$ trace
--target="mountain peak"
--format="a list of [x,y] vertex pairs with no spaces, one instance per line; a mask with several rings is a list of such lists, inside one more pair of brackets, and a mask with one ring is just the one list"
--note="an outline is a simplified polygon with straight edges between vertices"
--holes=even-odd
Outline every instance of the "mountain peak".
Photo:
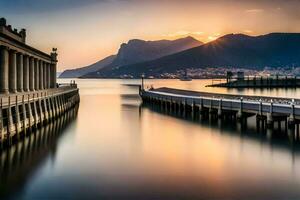
[[221,39],[220,40],[224,39],[228,39],[232,40],[232,39],[236,40],[247,39],[253,38],[253,36],[245,35],[247,34],[237,33],[230,33],[232,34],[227,34],[217,39],[217,40]]
[[118,52],[117,56],[111,56],[86,67],[71,70],[67,70],[62,73],[61,77],[73,77],[90,76],[87,74],[94,74],[98,75],[98,70],[107,70],[116,69],[122,66],[139,62],[147,61],[159,58],[168,55],[179,52],[184,50],[202,45],[203,43],[190,36],[174,40],[167,40],[147,41],[139,39],[131,39],[126,43],[122,43]]
[[187,37],[176,39],[179,40],[187,40],[200,41],[191,36],[187,36]]
[[118,52],[117,57],[113,63],[114,66],[117,67],[140,62],[152,60],[161,57],[182,51],[191,48],[199,46],[203,44],[203,43],[190,36],[187,37],[174,40],[167,40],[147,41],[139,39],[132,39],[127,42],[122,44]]
[[[127,44],[131,44],[142,43],[147,42],[145,40],[137,39],[130,39]],[[122,43],[125,44],[127,43]]]
[[163,39],[161,40],[149,40],[135,39],[131,39],[126,43],[122,43],[125,44],[130,44],[145,43],[157,43],[164,42],[168,42],[172,43],[170,42],[183,41],[196,41],[200,43],[202,43],[202,42],[198,40],[191,36],[187,36],[187,37],[180,38],[172,40]]

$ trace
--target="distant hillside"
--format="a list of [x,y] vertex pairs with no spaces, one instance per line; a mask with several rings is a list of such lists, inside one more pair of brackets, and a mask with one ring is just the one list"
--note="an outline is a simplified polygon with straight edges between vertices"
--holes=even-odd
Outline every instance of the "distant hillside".
[[204,44],[203,43],[191,37],[188,37],[175,40],[169,40],[147,41],[135,39],[131,40],[127,43],[123,43],[120,48],[116,56],[111,56],[104,59],[90,66],[69,70],[64,71],[60,77],[63,78],[71,78],[80,77],[90,73],[97,77],[97,71],[98,71],[104,68],[108,70],[116,69],[122,66],[155,59],[178,52],[201,45]]
[[117,56],[113,55],[108,57],[107,57],[91,65],[84,67],[75,69],[67,70],[66,70],[62,73],[61,73],[59,77],[62,78],[77,78],[82,76],[88,73],[95,72],[101,69],[102,68],[107,66],[113,62],[116,57]]
[[171,55],[165,56],[155,60],[124,66],[117,69],[106,69],[104,68],[98,72],[97,77],[119,77],[125,75],[131,75],[138,78],[143,72],[148,76],[152,76],[159,77],[159,74],[166,72],[173,72],[179,69],[192,68],[215,67],[232,67],[255,68],[271,67],[294,66],[300,66],[300,33],[273,33],[254,37],[241,34],[229,34],[209,43]]
[[151,60],[175,53],[188,49],[202,45],[203,43],[197,40],[192,37],[188,37],[175,40],[170,40],[148,41],[140,40],[136,39],[130,40],[127,44],[125,43],[122,44],[118,52],[116,59],[113,61],[112,66],[117,67]]

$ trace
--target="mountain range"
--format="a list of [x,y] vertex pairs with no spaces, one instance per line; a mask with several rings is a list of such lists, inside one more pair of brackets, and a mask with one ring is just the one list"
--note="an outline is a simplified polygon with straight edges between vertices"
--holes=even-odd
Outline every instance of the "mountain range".
[[[250,68],[259,70],[268,67],[285,67],[300,66],[300,33],[271,33],[266,35],[254,36],[250,36],[242,34],[228,34],[208,43],[196,45],[190,48],[187,45],[185,50],[178,51],[179,47],[175,45],[177,52],[171,53],[168,51],[161,50],[161,47],[154,48],[156,53],[151,55],[152,50],[148,50],[144,45],[139,44],[141,41],[129,41],[128,44],[123,44],[112,63],[96,71],[87,73],[81,76],[84,78],[113,78],[140,77],[142,73],[147,77],[155,77],[159,78],[162,73],[174,73],[179,70],[184,70],[188,68],[225,67]],[[191,37],[187,39],[193,40]]]
[[74,69],[64,71],[60,76],[60,78],[75,78],[89,75],[97,76],[98,72],[104,69],[107,71],[120,69],[124,66],[157,59],[164,56],[173,54],[188,49],[198,46],[202,45],[203,43],[191,37],[186,37],[175,40],[165,40],[151,41],[147,41],[136,39],[130,40],[126,43],[121,44],[120,48],[118,51],[117,55],[113,55],[105,58],[91,65],[85,67]]

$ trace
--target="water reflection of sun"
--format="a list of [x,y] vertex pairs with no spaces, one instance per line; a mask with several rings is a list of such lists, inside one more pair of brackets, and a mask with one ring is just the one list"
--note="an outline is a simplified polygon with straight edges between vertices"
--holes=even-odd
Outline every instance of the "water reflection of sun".
[[[197,175],[197,170],[200,174],[204,173],[200,170],[205,168],[202,167],[204,166],[211,169],[207,173],[208,176],[214,176],[221,177],[224,169],[224,159],[225,155],[221,145],[218,140],[213,139],[213,135],[210,134],[210,130],[206,128],[195,129],[192,125],[182,126],[178,123],[176,123],[176,119],[168,118],[164,118],[164,123],[169,125],[167,126],[153,126],[144,122],[144,128],[145,132],[143,134],[143,151],[148,159],[152,158],[146,162],[153,163],[159,163],[158,170],[162,172],[166,170],[169,173],[176,176],[186,174],[190,172]],[[159,118],[155,117],[152,121],[160,120]]]

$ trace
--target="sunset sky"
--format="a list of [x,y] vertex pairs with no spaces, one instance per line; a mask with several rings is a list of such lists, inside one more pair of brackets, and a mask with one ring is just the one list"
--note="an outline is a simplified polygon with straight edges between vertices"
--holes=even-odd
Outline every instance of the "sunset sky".
[[227,33],[243,33],[251,35],[257,35],[272,32],[300,32],[300,1],[294,0],[252,0],[246,1],[226,0],[129,0],[0,0],[0,9],[1,17],[5,17],[13,27],[20,28],[25,27],[27,31],[27,43],[49,53],[52,47],[57,47],[59,54],[59,71],[69,68],[81,67],[95,62],[109,55],[116,53],[120,44],[134,38],[149,40],[166,39],[174,39],[190,35],[202,41],[207,42]]

